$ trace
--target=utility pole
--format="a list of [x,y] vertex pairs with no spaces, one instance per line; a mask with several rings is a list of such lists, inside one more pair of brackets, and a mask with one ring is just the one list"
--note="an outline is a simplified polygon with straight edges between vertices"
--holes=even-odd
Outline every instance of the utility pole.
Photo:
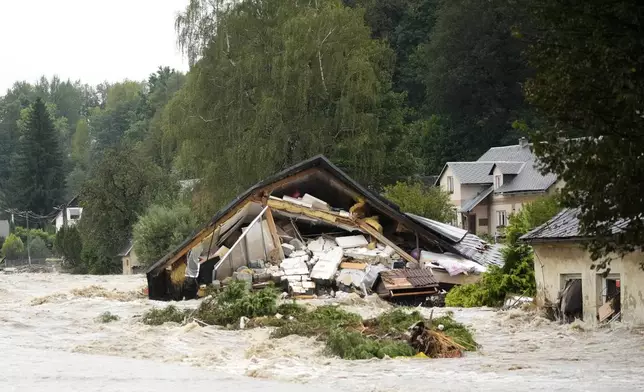
[[29,211],[28,210],[26,214],[26,218],[27,238],[27,249],[29,265],[31,266],[32,262],[31,263],[30,246],[30,240],[29,221]]

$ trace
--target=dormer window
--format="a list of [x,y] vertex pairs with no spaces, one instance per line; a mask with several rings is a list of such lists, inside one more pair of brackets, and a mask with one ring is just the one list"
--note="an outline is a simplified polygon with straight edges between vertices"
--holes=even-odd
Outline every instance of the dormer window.
[[448,193],[453,194],[454,192],[454,183],[453,178],[452,176],[448,176],[447,179],[447,189]]
[[494,188],[496,189],[500,188],[503,183],[503,180],[502,175],[495,175],[494,178]]

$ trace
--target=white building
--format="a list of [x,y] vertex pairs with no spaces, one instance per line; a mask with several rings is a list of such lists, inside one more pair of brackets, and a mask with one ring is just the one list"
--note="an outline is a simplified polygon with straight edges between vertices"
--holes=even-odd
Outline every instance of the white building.
[[61,228],[65,226],[65,220],[68,228],[69,227],[76,225],[81,218],[83,209],[79,206],[78,196],[76,196],[64,207],[60,211],[57,215],[55,219],[55,228],[57,233]]

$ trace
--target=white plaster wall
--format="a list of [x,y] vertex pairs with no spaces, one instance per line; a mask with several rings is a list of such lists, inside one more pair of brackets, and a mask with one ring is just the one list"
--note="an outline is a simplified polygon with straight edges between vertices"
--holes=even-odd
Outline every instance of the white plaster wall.
[[461,185],[460,187],[461,205],[477,196],[479,193],[489,188],[489,185]]
[[[476,206],[472,212],[474,214],[476,214],[477,225],[476,230],[476,234],[481,233],[485,233],[490,234],[490,221],[488,215],[489,207],[488,203],[483,202]],[[485,219],[488,219],[488,226],[479,226],[479,219]]]
[[[592,264],[589,254],[577,243],[560,243],[532,244],[535,252],[535,275],[537,286],[537,305],[542,306],[548,301],[555,303],[560,289],[561,291],[562,274],[580,274],[582,279],[582,289],[584,313],[584,321],[592,323],[596,323],[597,309],[602,305],[597,288],[601,286],[602,276],[590,268]],[[644,271],[640,269],[639,262],[644,260],[644,255],[640,252],[635,252],[622,259],[617,258],[611,262],[610,273],[620,274],[622,321],[637,325],[644,325]]]
[[447,184],[447,177],[453,177],[454,181],[454,193],[450,194],[450,199],[456,207],[460,207],[461,195],[461,189],[460,183],[456,177],[454,176],[452,168],[448,166],[442,175],[439,182],[440,186],[444,191],[448,191]]

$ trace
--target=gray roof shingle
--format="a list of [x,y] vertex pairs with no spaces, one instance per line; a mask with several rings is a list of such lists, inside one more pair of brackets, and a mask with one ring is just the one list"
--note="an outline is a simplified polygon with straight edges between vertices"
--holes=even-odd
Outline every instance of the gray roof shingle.
[[514,174],[515,175],[519,173],[523,168],[526,162],[496,162],[492,168],[489,174],[493,174],[494,168],[498,168],[501,173],[505,175],[510,175]]
[[533,155],[529,144],[525,146],[517,145],[498,147],[492,147],[477,160],[480,162],[498,161],[513,162],[526,162],[532,159]]
[[[581,238],[585,237],[580,232],[578,216],[579,212],[579,208],[569,208],[563,210],[547,222],[542,225],[523,235],[520,239],[527,242],[535,242],[552,240],[573,239]],[[616,234],[622,231],[626,224],[626,220],[620,220],[612,226],[612,233]]]
[[491,193],[494,191],[494,187],[490,185],[490,187],[481,192],[473,198],[462,205],[460,209],[460,212],[469,212],[473,209]]
[[447,164],[452,170],[455,177],[457,177],[461,184],[493,184],[492,176],[489,174],[494,162],[448,162]]
[[546,190],[557,181],[557,176],[551,173],[544,175],[535,167],[535,160],[531,160],[525,163],[521,171],[510,181],[504,184],[499,188],[495,190],[495,193],[531,192],[542,192]]

